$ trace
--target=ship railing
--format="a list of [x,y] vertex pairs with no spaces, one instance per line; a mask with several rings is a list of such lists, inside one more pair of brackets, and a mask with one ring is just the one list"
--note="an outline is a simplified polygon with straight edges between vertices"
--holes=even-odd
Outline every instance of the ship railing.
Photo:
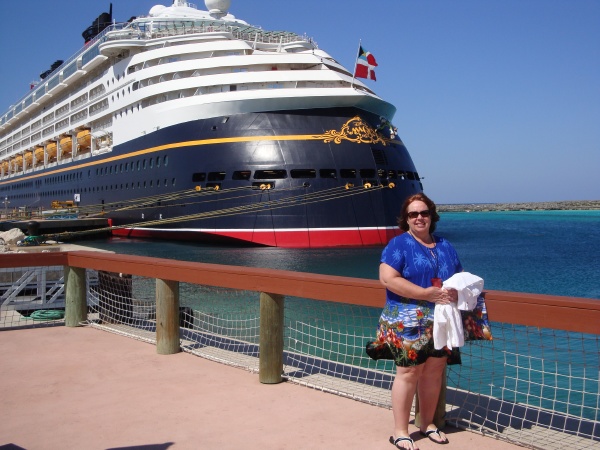
[[253,27],[244,27],[212,22],[183,20],[182,21],[170,20],[167,21],[153,20],[146,23],[136,24],[123,28],[112,28],[105,36],[105,41],[115,41],[133,39],[155,39],[164,37],[181,36],[189,34],[220,33],[228,33],[234,38],[252,42],[276,44],[283,43],[283,44],[300,41],[315,42],[306,36],[301,36],[294,33],[281,31],[267,31]]
[[77,52],[69,58],[48,77],[16,101],[2,117],[2,124],[18,111],[23,102],[35,98],[41,93],[45,93],[50,83],[59,83],[62,71],[80,57],[85,60],[84,54],[92,52],[98,52],[98,47],[102,42],[135,39],[152,39],[198,33],[228,32],[236,39],[265,44],[286,44],[301,41],[309,42],[316,45],[314,40],[305,35],[299,35],[290,32],[276,31],[266,31],[258,28],[234,26],[225,24],[213,24],[201,22],[197,23],[193,21],[152,21],[152,27],[148,24],[139,27],[135,24],[123,23],[114,24],[108,27],[91,40]]
[[[10,310],[1,309],[0,328],[57,325],[93,327],[154,344],[159,355],[182,351],[258,373],[261,382],[269,384],[285,380],[387,408],[391,406],[390,390],[395,374],[394,362],[367,358],[364,349],[366,342],[373,340],[385,296],[383,287],[375,280],[201,263],[87,251],[23,253],[0,256],[0,267],[22,271],[25,267],[64,266],[65,304],[64,319],[49,319],[44,322],[22,317],[18,312],[18,299],[13,299]],[[485,294],[493,341],[470,341],[461,348],[462,364],[447,367],[447,382],[436,415],[436,424],[447,423],[524,446],[548,448],[549,443],[567,442],[571,449],[589,449],[600,444],[599,408],[600,302],[596,299],[575,298],[488,290]],[[89,278],[98,280],[90,285]]]

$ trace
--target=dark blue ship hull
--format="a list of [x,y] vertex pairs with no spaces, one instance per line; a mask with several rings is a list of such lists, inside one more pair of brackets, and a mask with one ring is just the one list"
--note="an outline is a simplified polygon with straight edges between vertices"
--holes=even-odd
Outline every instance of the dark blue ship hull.
[[11,200],[11,206],[25,206],[30,209],[50,209],[52,201],[77,199],[80,213],[88,216],[103,215],[112,220],[114,234],[149,238],[240,241],[262,245],[296,247],[349,246],[384,244],[398,232],[396,217],[405,198],[423,189],[410,156],[401,141],[390,133],[390,127],[378,117],[357,109],[329,109],[251,113],[191,121],[155,131],[125,143],[114,145],[111,152],[23,174],[0,183],[0,193]]

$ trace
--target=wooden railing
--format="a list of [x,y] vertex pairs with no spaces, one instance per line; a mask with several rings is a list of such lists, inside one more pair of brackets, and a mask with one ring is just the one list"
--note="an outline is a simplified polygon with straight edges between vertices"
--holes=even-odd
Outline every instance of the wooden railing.
[[[180,261],[175,260],[88,251],[23,253],[0,255],[0,268],[15,267],[29,267],[49,265],[61,265],[78,268],[117,272],[159,279],[262,292],[278,295],[306,298],[374,307],[383,307],[385,300],[384,289],[378,280],[373,280],[278,270]],[[501,291],[486,290],[486,304],[490,321],[595,334],[600,334],[600,301],[592,299]]]

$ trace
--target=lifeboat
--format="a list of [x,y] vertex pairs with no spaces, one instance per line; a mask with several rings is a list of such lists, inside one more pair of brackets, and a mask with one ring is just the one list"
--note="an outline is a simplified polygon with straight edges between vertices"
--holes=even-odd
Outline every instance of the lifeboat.
[[84,129],[86,130],[79,131],[76,136],[77,142],[77,153],[83,153],[91,151],[91,131],[88,129]]
[[9,162],[6,160],[5,160],[0,163],[0,171],[1,171],[3,175],[8,175],[9,171]]
[[37,166],[44,163],[44,148],[41,146],[37,146],[34,151],[35,159],[35,166]]
[[62,157],[68,157],[71,155],[72,151],[72,137],[70,136],[65,136],[60,138],[60,143],[61,153]]
[[57,146],[56,142],[51,142],[46,145],[46,150],[48,157],[48,163],[55,162],[57,158]]
[[23,157],[19,155],[20,156],[16,156],[12,161],[13,161],[14,171],[17,172],[21,172],[23,169]]
[[31,149],[30,151],[26,151],[24,154],[24,169],[30,168],[33,167],[33,152]]

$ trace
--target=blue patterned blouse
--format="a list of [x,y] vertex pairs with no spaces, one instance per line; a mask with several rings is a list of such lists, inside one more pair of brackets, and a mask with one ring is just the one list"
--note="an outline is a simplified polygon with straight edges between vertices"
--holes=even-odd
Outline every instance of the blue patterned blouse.
[[[437,246],[432,250],[417,242],[411,234],[407,232],[392,239],[384,249],[380,261],[390,266],[400,273],[402,277],[415,284],[425,288],[431,286],[431,278],[438,277],[445,280],[463,269],[455,249],[445,238],[433,235]],[[411,334],[422,332],[418,330],[419,326],[433,320],[434,303],[425,301],[405,298],[386,289],[386,304],[380,320],[390,324],[402,322],[405,333]],[[406,339],[417,338],[413,336],[404,335]],[[419,314],[414,314],[417,309]]]

